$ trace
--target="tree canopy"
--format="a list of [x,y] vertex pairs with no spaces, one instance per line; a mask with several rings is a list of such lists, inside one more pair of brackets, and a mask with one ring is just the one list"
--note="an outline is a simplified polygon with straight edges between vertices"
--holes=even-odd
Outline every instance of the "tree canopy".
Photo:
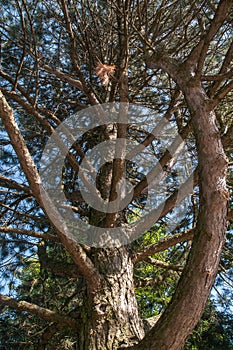
[[[233,85],[233,6],[231,0],[202,1],[98,0],[62,0],[50,1],[18,0],[0,0],[2,15],[0,22],[0,131],[1,137],[0,186],[1,291],[0,298],[0,344],[7,349],[71,349],[88,350],[143,349],[160,350],[232,348],[232,310],[228,304],[232,279],[232,229],[233,207],[232,203]],[[217,274],[215,287],[219,295],[205,307]],[[67,209],[73,216],[72,231],[66,220]],[[64,158],[62,167],[56,166],[60,156]],[[56,197],[57,189],[63,193],[62,199]],[[85,161],[88,172],[81,171]]]

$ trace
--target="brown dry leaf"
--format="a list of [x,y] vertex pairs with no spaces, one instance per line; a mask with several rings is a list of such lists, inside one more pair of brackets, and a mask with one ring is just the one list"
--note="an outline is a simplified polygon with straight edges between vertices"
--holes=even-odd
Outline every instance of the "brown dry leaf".
[[110,77],[114,74],[115,70],[115,65],[106,65],[99,62],[95,70],[96,75],[100,78],[102,85],[106,87],[109,83],[109,81]]

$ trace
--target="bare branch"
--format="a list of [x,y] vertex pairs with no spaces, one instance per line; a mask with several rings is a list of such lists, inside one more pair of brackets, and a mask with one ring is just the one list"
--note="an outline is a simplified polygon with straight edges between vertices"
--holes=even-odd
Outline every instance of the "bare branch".
[[[15,119],[12,108],[8,104],[1,91],[0,92],[0,109],[2,120],[6,130],[7,131],[19,160],[22,168],[26,176],[33,194],[36,199],[41,206],[41,208],[44,208],[44,203],[41,194],[41,181],[35,164],[26,145]],[[92,263],[81,246],[77,242],[77,241],[64,232],[66,232],[63,221],[60,217],[55,208],[51,206],[49,218],[53,215],[54,217],[54,222],[60,223],[56,230],[59,238],[71,255],[74,261],[78,266],[80,270],[86,278],[89,283],[90,290],[97,288],[100,280],[100,277],[97,270]],[[49,197],[46,203],[50,203]],[[63,228],[63,230],[58,228],[58,227]]]
[[233,80],[226,85],[222,87],[218,93],[214,96],[213,105],[214,106],[216,107],[219,103],[228,93],[232,91],[233,87]]
[[30,188],[24,185],[17,183],[17,182],[2,175],[0,175],[0,186],[3,187],[10,189],[14,189],[19,191],[23,191],[29,194],[32,194]]
[[8,227],[0,227],[0,232],[7,234],[18,235],[18,234],[41,239],[48,240],[56,242],[60,242],[59,238],[58,237],[48,233],[44,233],[33,231],[21,229]]
[[[187,138],[191,130],[191,126],[189,122],[183,129],[176,138],[175,138],[170,147],[168,151],[167,149],[160,159],[158,163],[147,175],[146,179],[141,181],[135,186],[134,191],[133,199],[137,198],[147,186],[150,179],[155,179],[158,175],[162,176],[166,174],[164,170],[164,174],[161,174],[161,167],[163,170],[166,166],[169,170],[173,165],[176,160],[175,156],[171,156],[174,155],[181,146],[181,137],[184,141]],[[151,139],[155,137],[152,133],[152,137],[151,134],[145,141],[145,145],[144,142],[138,145],[138,147],[133,150],[134,154],[132,152],[127,155],[128,159],[134,156],[137,149],[140,150],[146,146],[147,146],[148,142],[147,141],[148,139],[152,141],[153,140]],[[155,128],[155,131],[159,133],[159,126]],[[164,125],[162,119],[161,125]]]
[[47,321],[51,322],[55,322],[69,327],[76,330],[77,326],[76,321],[70,317],[69,317],[65,315],[58,314],[57,312],[44,308],[34,304],[29,303],[25,301],[18,301],[12,298],[5,296],[2,294],[0,294],[0,304],[8,306],[22,312],[25,311],[37,316]]
[[61,8],[63,12],[66,25],[66,29],[70,39],[71,51],[71,56],[72,62],[80,80],[82,85],[82,88],[84,92],[89,99],[89,100],[93,105],[98,104],[100,103],[94,93],[89,91],[82,73],[77,61],[76,56],[76,51],[75,36],[72,27],[72,23],[70,18],[68,9],[67,4],[65,0],[60,0]]
[[179,243],[187,241],[192,240],[195,232],[195,228],[184,232],[178,233],[172,236],[167,237],[159,242],[149,245],[140,251],[133,254],[132,261],[135,263],[145,260],[150,256],[157,253],[165,250]]
[[36,117],[36,118],[39,122],[45,129],[50,135],[54,131],[53,127],[50,124],[35,108],[34,106],[28,103],[21,97],[16,93],[15,92],[11,92],[3,88],[1,88],[1,90],[3,94],[16,102],[24,108],[24,110]]
[[167,263],[163,261],[149,257],[145,260],[145,261],[155,266],[160,267],[164,269],[176,271],[182,271],[184,267],[176,265]]
[[213,79],[215,80],[212,86],[210,87],[209,92],[209,96],[212,98],[220,85],[222,80],[224,79],[228,79],[233,77],[233,71],[232,69],[229,70],[231,67],[231,64],[233,56],[233,41],[232,41],[227,53],[225,57],[219,73],[217,76],[218,76],[222,79]]
[[[233,77],[233,70],[229,70],[229,71],[225,73],[221,73],[214,75],[205,75],[201,77],[201,80],[204,81],[213,81],[220,82],[225,79],[228,79]],[[212,88],[211,90],[211,97],[212,95]]]
[[218,31],[221,26],[225,20],[228,13],[232,5],[232,1],[230,0],[223,0],[221,1],[220,1],[216,11],[213,19],[211,22],[210,28],[204,37],[200,42],[198,45],[201,49],[200,55],[198,58],[198,64],[196,73],[200,78],[202,70],[206,57],[207,51],[209,47],[210,43],[214,36]]
[[232,144],[233,140],[233,124],[232,124],[225,134],[222,137],[222,141],[224,148],[226,148]]
[[85,91],[83,90],[83,86],[81,82],[82,81],[73,78],[68,74],[56,69],[52,68],[45,64],[41,64],[41,68],[49,73],[53,74],[54,75],[60,79],[68,83],[82,91]]

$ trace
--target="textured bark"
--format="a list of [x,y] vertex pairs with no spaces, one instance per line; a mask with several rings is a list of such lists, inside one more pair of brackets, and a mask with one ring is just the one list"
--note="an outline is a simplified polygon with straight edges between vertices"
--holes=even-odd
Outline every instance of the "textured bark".
[[[0,108],[1,118],[10,139],[13,147],[18,157],[21,166],[28,181],[31,190],[35,198],[44,210],[44,201],[41,196],[41,180],[35,164],[31,156],[24,139],[21,133],[18,125],[15,119],[13,110],[7,102],[0,89]],[[94,267],[91,261],[90,261],[81,245],[75,240],[67,234],[66,229],[64,226],[63,221],[57,211],[51,203],[49,197],[47,199],[47,204],[50,204],[50,215],[47,217],[53,222],[57,222],[58,224],[56,231],[61,241],[68,251],[76,264],[89,283],[89,289],[91,290],[97,287],[99,280],[98,272]]]
[[138,342],[144,335],[143,325],[138,314],[138,308],[135,296],[133,280],[133,265],[126,248],[114,249],[101,249],[93,251],[94,259],[103,277],[101,283],[100,288],[96,291],[94,295],[88,295],[82,313],[81,321],[83,329],[81,332],[82,336],[79,342],[79,350],[112,350],[122,348],[126,348]]
[[[9,306],[19,311],[32,313],[50,323],[41,335],[38,350],[46,349],[47,344],[53,335],[62,328],[66,327],[78,332],[77,343],[78,350],[112,350],[126,348],[145,350],[177,350],[182,349],[188,336],[201,316],[217,271],[220,256],[225,237],[227,203],[228,195],[225,182],[226,168],[226,160],[220,136],[216,124],[214,109],[233,87],[233,82],[224,80],[233,76],[231,67],[233,43],[229,48],[221,69],[216,76],[204,76],[206,60],[211,41],[224,40],[222,36],[215,36],[227,18],[226,34],[230,21],[227,17],[232,7],[232,0],[221,0],[209,7],[216,8],[215,16],[207,14],[202,24],[198,11],[202,6],[193,2],[189,7],[191,14],[194,8],[195,14],[187,16],[188,20],[181,18],[187,31],[187,38],[177,37],[182,42],[174,50],[164,38],[170,33],[163,30],[164,18],[172,23],[173,15],[166,1],[159,5],[157,13],[150,13],[150,2],[136,2],[138,9],[138,16],[133,19],[131,13],[133,2],[116,0],[110,6],[117,19],[113,31],[109,33],[104,28],[104,33],[109,36],[109,57],[106,53],[106,59],[117,59],[116,71],[107,100],[112,101],[118,100],[117,87],[121,102],[133,101],[135,96],[148,86],[143,84],[128,86],[128,61],[134,62],[131,58],[131,49],[138,44],[136,36],[141,37],[143,46],[139,48],[140,57],[144,52],[149,68],[164,70],[176,84],[177,94],[164,117],[169,120],[176,108],[181,92],[185,97],[192,119],[192,126],[196,136],[199,157],[198,176],[191,177],[167,199],[159,218],[165,216],[181,199],[181,192],[184,199],[190,188],[190,182],[195,185],[200,182],[200,208],[197,226],[188,232],[180,233],[142,249],[131,256],[126,248],[106,249],[86,249],[70,238],[63,229],[62,223],[56,237],[48,233],[33,232],[28,230],[0,227],[0,233],[27,235],[41,239],[48,239],[62,243],[73,259],[75,265],[54,263],[38,248],[38,253],[42,269],[46,268],[56,275],[79,278],[79,271],[87,282],[87,290],[81,315],[75,311],[67,316],[23,301],[19,302],[11,298],[0,295],[0,304]],[[138,314],[133,277],[133,264],[145,260],[166,268],[180,269],[181,268],[157,261],[149,256],[185,240],[194,240],[189,258],[173,298],[168,308],[160,318],[147,320],[147,333],[144,339],[143,325]],[[33,195],[43,210],[40,189],[40,180],[38,172],[10,108],[2,94],[14,101],[26,113],[32,115],[40,124],[48,136],[54,131],[49,122],[49,118],[59,125],[60,119],[44,107],[44,102],[34,99],[34,92],[25,85],[28,79],[22,80],[22,63],[17,72],[7,64],[8,70],[12,77],[0,70],[0,75],[4,80],[0,101],[0,114],[29,184],[28,188],[2,176],[0,176],[0,185],[23,192],[27,195]],[[71,22],[74,18],[74,9],[70,12],[69,2],[62,0],[57,3],[63,14],[64,19],[63,28],[66,32],[68,41],[70,60],[76,72],[73,76],[42,63],[50,60],[37,57],[35,62],[40,68],[82,92],[93,106],[101,101],[95,94],[94,79],[89,82],[87,71],[83,74],[84,67],[90,67],[90,75],[95,58],[95,53],[88,44],[83,52],[79,52],[76,37],[82,41],[82,33],[89,43],[90,22],[85,23],[85,16],[81,18],[84,25],[83,33],[75,32]],[[103,199],[111,201],[117,198],[117,185],[124,176],[124,160],[117,158],[110,164],[105,164],[97,179],[97,185]],[[89,223],[102,227],[114,227],[122,222],[115,213],[108,215],[90,209]],[[151,171],[150,176],[154,178],[161,167],[174,164],[169,151],[160,160],[160,167]],[[133,198],[137,198],[148,185],[147,179],[136,185]],[[222,138],[223,145],[233,141],[233,131],[232,126]],[[206,95],[200,81],[215,81]],[[179,133],[185,139],[192,128],[190,123]],[[125,137],[125,125],[119,125],[117,138]],[[151,92],[156,91],[159,86],[153,86],[157,79],[151,74]],[[76,160],[69,155],[68,159],[75,170],[78,171]],[[26,45],[37,55],[39,50],[25,40]],[[134,70],[130,67],[129,82],[134,84]],[[189,32],[188,27],[195,26],[196,21],[200,22],[199,29]],[[147,147],[155,136],[151,135],[142,143]],[[90,62],[84,60],[80,68],[77,61],[83,57],[91,58]],[[62,16],[56,10],[54,18],[62,22]],[[83,3],[87,14],[92,1]],[[193,39],[197,44],[187,57],[188,52],[194,43]],[[99,32],[92,15],[91,22]],[[155,99],[150,101],[155,105],[158,101],[155,94]],[[233,218],[232,209],[228,214],[228,218]],[[23,2],[23,14],[28,5]],[[97,52],[100,58],[105,49]],[[74,195],[80,200],[80,195],[77,191]],[[177,61],[172,57],[180,57],[182,61]],[[114,31],[118,32],[118,46],[116,36]],[[104,23],[108,24],[108,18],[104,18]],[[30,38],[25,30],[25,38]],[[195,37],[191,38],[191,33],[195,33]],[[24,81],[24,88],[19,84]],[[182,63],[186,56],[188,61]],[[85,107],[77,102],[80,108]],[[103,133],[103,141],[107,139]],[[56,216],[55,209],[52,217]],[[170,86],[173,90],[173,82]]]
[[142,350],[146,349],[155,350],[178,350],[182,349],[187,338],[198,321],[201,316],[210,293],[218,268],[221,253],[225,240],[226,220],[228,193],[226,187],[226,180],[227,162],[220,136],[216,123],[216,117],[213,109],[213,105],[199,82],[193,78],[192,68],[188,64],[178,67],[177,63],[167,60],[164,65],[159,57],[155,64],[163,66],[169,73],[171,73],[185,95],[192,117],[193,124],[198,149],[200,197],[200,208],[197,226],[195,233],[192,247],[188,261],[171,302],[169,306],[156,324],[142,341],[131,349],[138,350]]

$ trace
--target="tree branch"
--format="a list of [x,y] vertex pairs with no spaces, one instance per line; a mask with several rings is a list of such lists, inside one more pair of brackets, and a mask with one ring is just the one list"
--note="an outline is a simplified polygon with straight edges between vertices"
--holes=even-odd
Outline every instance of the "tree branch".
[[75,36],[73,31],[72,24],[69,14],[67,4],[65,0],[60,0],[62,12],[63,12],[64,17],[66,25],[66,29],[70,39],[71,51],[71,59],[75,69],[81,82],[82,90],[88,98],[92,105],[99,104],[99,102],[96,96],[93,92],[90,92],[87,86],[84,78],[80,68],[76,59],[76,51]]
[[45,320],[50,322],[54,322],[62,325],[67,326],[73,329],[77,329],[77,324],[75,320],[65,315],[58,314],[58,313],[31,303],[29,303],[25,301],[18,301],[12,298],[5,296],[2,294],[0,294],[0,303],[1,305],[5,305],[13,308],[16,310],[23,312],[24,311],[28,312]]
[[[28,113],[34,114],[34,116],[39,117],[38,120],[40,123],[40,117],[43,117],[42,116],[35,114],[39,112],[42,115],[44,115],[49,118],[53,120],[57,124],[61,123],[60,122],[60,121],[55,115],[53,112],[46,109],[35,104],[35,99],[31,98],[27,91],[18,83],[17,84],[17,89],[21,94],[28,102],[28,105],[22,97],[18,96],[18,94],[13,91],[9,91],[2,88],[1,89],[5,96],[9,96],[10,98],[14,100],[18,103],[24,108],[30,112]],[[8,74],[1,70],[0,69],[0,74],[2,77],[13,85],[14,84],[14,80]],[[49,123],[48,123],[46,127],[46,121],[45,119],[44,123],[45,124],[41,123],[45,128],[47,131],[51,132],[51,127]]]
[[[3,94],[19,104],[21,106],[25,109],[24,110],[33,115],[38,121],[45,129],[49,134],[49,135],[53,133],[54,129],[53,128],[47,120],[48,119],[43,118],[41,114],[30,104],[26,102],[23,98],[18,95],[17,93],[9,91],[3,88],[1,88],[1,91]],[[9,113],[9,112],[10,111],[6,112]],[[1,95],[0,97],[1,99]]]
[[229,209],[227,216],[227,220],[232,221],[233,219],[233,208],[231,209]]
[[[26,176],[33,194],[40,206],[44,209],[44,200],[41,193],[42,188],[41,185],[41,180],[35,164],[26,145],[15,119],[13,111],[7,102],[1,91],[0,92],[0,111],[3,123],[8,134],[11,140],[12,145],[17,155],[22,168]],[[51,222],[57,222],[56,232],[61,241],[64,245],[81,271],[88,281],[90,291],[98,287],[100,280],[100,276],[97,270],[91,261],[87,256],[84,250],[73,237],[70,236],[64,223],[57,211],[51,203],[49,198],[46,193],[43,193],[47,196],[46,203],[50,208],[48,217]]]
[[[176,161],[176,157],[173,155],[176,155],[179,148],[183,147],[181,143],[181,139],[184,140],[187,138],[191,130],[191,126],[189,122],[183,129],[170,145],[169,150],[166,150],[163,155],[159,160],[158,164],[154,167],[151,170],[147,175],[146,178],[137,184],[134,189],[133,199],[136,199],[148,185],[148,181],[151,181],[152,179],[156,179],[159,174],[160,176],[158,182],[161,181],[161,176],[165,176],[167,172],[161,173],[161,169],[164,169],[166,166],[169,170],[173,166],[175,161]],[[127,159],[131,159],[131,157],[134,157],[137,149],[141,151],[141,147],[145,147],[143,143],[141,143],[137,148],[127,155]],[[162,125],[164,125],[162,119]],[[155,137],[153,134],[151,138],[154,136]],[[157,131],[155,132],[159,132],[159,130]]]
[[164,239],[156,243],[147,246],[138,252],[135,252],[132,257],[132,259],[133,263],[137,263],[141,261],[145,260],[150,256],[157,253],[165,250],[179,243],[191,240],[193,239],[195,231],[195,228],[184,232],[178,233],[172,236],[167,237]]
[[[158,322],[140,343],[132,347],[132,349],[169,349],[174,350],[183,347],[189,334],[200,318],[203,311],[217,272],[221,253],[225,240],[227,205],[228,195],[226,184],[227,161],[221,141],[219,131],[216,126],[216,118],[212,104],[201,84],[200,80],[193,76],[192,68],[186,62],[180,65],[175,61],[165,57],[165,63],[161,55],[155,55],[154,65],[165,70],[174,80],[183,92],[191,115],[198,148],[198,172],[200,191],[200,209],[198,215],[197,226],[189,256],[175,293],[168,307]],[[220,4],[230,5],[231,1],[223,0]],[[183,316],[190,309],[189,315]],[[179,331],[179,339],[176,337]],[[193,301],[199,300],[198,304]]]
[[56,242],[60,242],[59,238],[58,237],[48,233],[45,233],[28,230],[21,229],[8,227],[2,227],[1,225],[0,230],[0,232],[8,234],[17,234],[24,235],[41,239],[48,240]]
[[60,79],[66,82],[82,91],[84,91],[83,88],[83,86],[80,80],[75,79],[70,76],[70,75],[63,72],[59,70],[52,68],[45,64],[41,64],[41,68],[47,72],[52,74],[59,78]]
[[0,175],[0,186],[3,187],[10,189],[14,189],[19,191],[23,191],[30,195],[32,194],[30,188],[24,185],[20,184],[17,182],[4,176]]
[[211,23],[210,27],[208,31],[201,42],[203,43],[200,54],[198,60],[198,64],[196,73],[198,77],[202,77],[201,76],[202,69],[206,58],[207,51],[209,47],[210,43],[214,36],[216,34],[223,23],[225,21],[227,13],[228,13],[232,5],[232,0],[221,0],[218,5],[215,15]]
[[213,106],[216,107],[219,103],[228,93],[232,91],[233,87],[233,81],[230,82],[226,85],[222,87],[218,93],[214,96],[213,102]]
[[38,248],[38,254],[40,263],[42,268],[51,272],[52,274],[63,277],[76,278],[80,278],[83,276],[82,275],[75,264],[64,262],[57,261],[48,257],[45,246],[40,245]]
[[[173,80],[177,83],[179,79],[178,77],[184,74],[188,75],[190,78],[195,75],[201,78],[201,73],[204,62],[209,45],[214,36],[218,31],[224,21],[229,10],[232,5],[232,0],[222,0],[219,4],[212,22],[209,29],[203,39],[199,41],[198,45],[193,49],[191,53],[188,57],[185,63],[182,64],[173,58],[169,57],[163,48],[158,47],[152,48],[148,44],[148,51],[146,54],[146,61],[149,68],[154,69],[161,69],[171,76]],[[194,72],[196,65],[198,65],[196,72]]]
[[[214,80],[214,82],[210,88],[208,92],[208,95],[212,98],[220,85],[223,79],[229,79],[233,77],[233,70],[229,68],[231,68],[231,64],[233,56],[233,41],[232,41],[227,53],[225,57],[219,73]],[[220,79],[217,79],[217,77],[220,77]]]
[[[192,175],[177,189],[173,192],[173,194],[168,197],[167,200],[158,207],[152,210],[148,214],[141,218],[139,222],[136,226],[136,233],[139,232],[143,232],[145,228],[145,224],[148,227],[152,227],[155,223],[156,222],[168,214],[175,206],[179,205],[179,203],[191,193],[190,190],[195,187],[198,183],[198,169],[196,168]],[[132,237],[135,233],[133,230]]]
[[[233,77],[233,70],[229,70],[229,71],[225,73],[221,73],[213,75],[205,75],[201,77],[201,80],[204,81],[211,81],[220,82],[225,79],[228,79]],[[213,94],[213,92],[211,88],[211,97]]]
[[49,326],[43,331],[43,332],[40,337],[36,350],[46,350],[46,346],[50,339],[59,331],[63,328],[64,328],[64,325],[57,324],[53,324]]
[[[182,271],[184,267],[176,265],[167,263],[165,262],[154,258],[148,257],[145,261],[155,266],[160,267],[164,269],[176,271]],[[191,240],[190,238],[189,240]]]
[[230,147],[233,141],[233,124],[232,124],[225,134],[222,137],[222,141],[224,148],[227,148],[229,145]]

